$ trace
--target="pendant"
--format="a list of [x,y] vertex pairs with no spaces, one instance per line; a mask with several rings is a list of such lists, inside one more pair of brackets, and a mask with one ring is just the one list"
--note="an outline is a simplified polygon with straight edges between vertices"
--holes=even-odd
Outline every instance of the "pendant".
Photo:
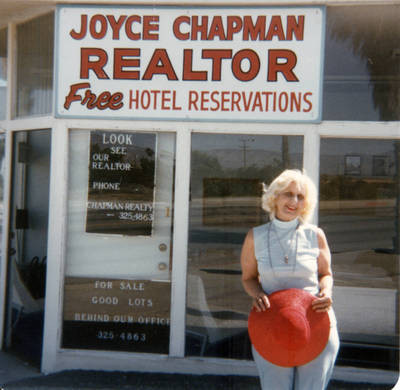
[[286,255],[284,258],[284,262],[287,264],[289,260],[288,256]]

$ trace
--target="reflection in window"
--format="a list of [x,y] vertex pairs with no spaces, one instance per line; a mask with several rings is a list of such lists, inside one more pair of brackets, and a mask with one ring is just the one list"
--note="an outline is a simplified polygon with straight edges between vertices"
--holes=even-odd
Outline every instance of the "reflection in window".
[[373,156],[373,175],[376,176],[387,176],[388,174],[388,158],[385,156]]
[[398,22],[400,11],[400,5],[391,5],[364,6],[327,7],[327,22],[325,50],[324,106],[323,119],[328,120],[336,120],[391,121],[400,119],[400,55],[399,48],[400,26]]
[[25,116],[49,114],[52,110],[53,67],[54,29],[54,18],[53,14],[48,14],[19,25],[17,29],[17,43],[18,47],[17,68],[17,116]]
[[7,29],[0,29],[0,120],[4,120],[6,117],[6,107],[7,85]]
[[247,319],[250,308],[250,299],[245,293],[241,284],[240,257],[241,248],[245,235],[250,228],[266,222],[267,215],[261,209],[260,201],[262,182],[269,182],[285,168],[302,168],[303,137],[293,136],[266,136],[194,134],[192,138],[190,217],[188,265],[188,283],[186,323],[186,354],[193,356],[210,356],[241,359],[251,359],[251,352],[247,332]]
[[[397,300],[399,281],[400,228],[399,223],[400,200],[399,195],[400,161],[400,140],[321,139],[319,223],[326,233],[331,250],[335,285],[334,295],[335,309],[342,341],[369,343],[386,346],[386,351],[392,351],[394,355],[379,356],[381,368],[395,363],[398,356],[395,347],[398,342]],[[367,358],[365,352],[363,357],[356,357],[361,361]]]
[[361,173],[361,157],[359,156],[352,155],[348,156],[345,156],[345,174],[348,175],[360,175]]

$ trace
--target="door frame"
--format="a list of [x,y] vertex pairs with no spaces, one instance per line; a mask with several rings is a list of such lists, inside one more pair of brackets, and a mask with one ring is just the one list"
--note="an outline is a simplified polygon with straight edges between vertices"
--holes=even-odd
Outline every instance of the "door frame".
[[2,232],[1,243],[0,280],[0,350],[3,349],[5,334],[5,321],[7,293],[8,285],[7,286],[8,272],[9,235],[10,215],[11,181],[12,149],[12,132],[5,132],[6,136],[5,145],[5,171],[3,187],[4,188]]
[[[185,128],[178,127],[172,123],[166,123],[161,126],[158,122],[156,127],[152,122],[128,122],[77,120],[56,120],[52,140],[52,156],[51,163],[48,260],[47,273],[53,277],[47,279],[47,292],[45,306],[45,335],[43,350],[42,371],[47,373],[57,371],[74,364],[77,354],[88,364],[88,368],[114,366],[121,370],[128,370],[132,368],[133,359],[138,358],[139,366],[135,365],[135,369],[149,370],[149,362],[141,353],[129,353],[130,358],[126,360],[126,353],[116,352],[66,350],[60,348],[62,320],[62,313],[64,269],[66,254],[65,250],[67,202],[69,133],[76,129],[93,130],[156,132],[176,133],[175,144],[177,148],[190,142],[190,135]],[[171,284],[172,282],[170,341],[170,347],[169,358],[178,357],[181,362],[184,352],[184,313],[181,298],[185,296],[186,282],[182,275],[186,273],[187,243],[187,231],[189,192],[189,171],[186,166],[190,156],[190,148],[185,148],[188,154],[176,152],[175,177],[175,187],[173,224],[180,227],[179,232],[175,227],[172,238],[173,246]],[[159,360],[161,366],[165,365],[165,355],[146,354],[150,361]],[[116,358],[110,360],[110,355]]]

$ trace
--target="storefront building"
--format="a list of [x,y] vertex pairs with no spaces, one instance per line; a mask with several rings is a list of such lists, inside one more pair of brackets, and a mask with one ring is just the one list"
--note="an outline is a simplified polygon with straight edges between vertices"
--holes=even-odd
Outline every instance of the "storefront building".
[[0,276],[0,348],[19,353],[47,373],[68,369],[128,370],[168,372],[256,375],[247,333],[250,300],[242,288],[239,257],[244,237],[250,228],[268,221],[260,206],[261,182],[268,182],[285,168],[304,168],[319,188],[319,203],[313,220],[325,230],[331,250],[335,284],[334,303],[342,345],[336,366],[399,371],[400,148],[400,1],[253,1],[189,2],[78,1],[22,0],[0,4],[0,137],[2,226]]

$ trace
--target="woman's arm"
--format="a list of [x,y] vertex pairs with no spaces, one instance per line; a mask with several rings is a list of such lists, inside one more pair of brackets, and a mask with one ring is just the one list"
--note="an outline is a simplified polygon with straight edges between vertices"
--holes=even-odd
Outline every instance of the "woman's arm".
[[314,310],[318,312],[325,312],[330,308],[332,304],[332,300],[333,278],[331,267],[331,255],[327,240],[325,235],[322,229],[318,228],[317,234],[318,238],[318,243],[320,252],[319,256],[317,260],[318,264],[318,268],[319,290],[318,299],[314,300],[312,304]]
[[253,232],[251,229],[246,236],[244,243],[242,247],[241,257],[242,279],[242,284],[245,290],[253,299],[252,306],[257,311],[264,311],[270,307],[270,304],[267,296],[260,285],[257,264],[254,252],[254,245]]

